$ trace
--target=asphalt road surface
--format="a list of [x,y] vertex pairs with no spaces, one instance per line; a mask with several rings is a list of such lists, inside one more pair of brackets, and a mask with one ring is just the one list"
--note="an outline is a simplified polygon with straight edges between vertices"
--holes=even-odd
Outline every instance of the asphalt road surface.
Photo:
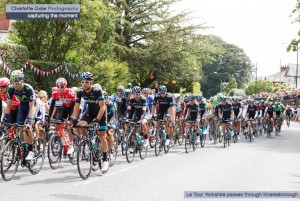
[[[71,165],[67,159],[62,159],[61,167],[56,170],[51,170],[47,158],[42,169],[38,175],[33,175],[25,168],[20,167],[12,181],[6,182],[0,178],[0,201],[20,200],[25,201],[47,200],[52,201],[80,200],[95,201],[122,201],[136,201],[195,200],[184,198],[184,191],[300,191],[300,123],[292,122],[290,128],[283,126],[282,131],[279,136],[272,135],[272,138],[267,138],[265,134],[256,139],[251,143],[243,138],[236,144],[231,143],[230,147],[224,149],[222,144],[213,145],[209,140],[204,148],[199,148],[194,152],[188,154],[184,153],[184,146],[173,148],[167,155],[155,156],[153,148],[149,150],[146,160],[142,160],[137,156],[131,164],[127,163],[126,158],[119,153],[116,164],[106,174],[102,174],[99,170],[91,174],[88,180],[82,180],[79,175],[76,166]],[[233,200],[255,200],[251,199],[230,199]],[[215,200],[231,200],[225,199],[214,199]],[[271,199],[275,201],[284,199]]]

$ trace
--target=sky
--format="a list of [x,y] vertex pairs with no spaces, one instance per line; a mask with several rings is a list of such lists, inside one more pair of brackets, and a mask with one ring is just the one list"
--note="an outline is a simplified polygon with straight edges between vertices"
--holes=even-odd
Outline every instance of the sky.
[[[286,48],[291,41],[297,37],[297,33],[300,28],[300,23],[296,24],[290,16],[296,5],[296,0],[182,0],[177,3],[171,9],[175,11],[180,11],[187,10],[191,12],[191,17],[197,18],[191,22],[194,24],[201,24],[205,23],[206,26],[213,27],[199,33],[204,34],[211,34],[219,36],[226,42],[234,44],[243,49],[250,59],[253,64],[257,64],[258,72],[258,76],[267,76],[279,72],[280,65],[286,65],[290,63],[295,64],[297,61],[296,52],[286,52]],[[299,54],[299,64],[300,62],[300,52]]]

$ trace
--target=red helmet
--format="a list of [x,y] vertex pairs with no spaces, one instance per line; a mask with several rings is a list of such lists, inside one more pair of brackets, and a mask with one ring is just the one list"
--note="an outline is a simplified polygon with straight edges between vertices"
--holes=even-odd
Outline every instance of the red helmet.
[[56,86],[66,86],[67,84],[67,80],[64,78],[58,78],[56,81]]
[[4,77],[5,78],[0,78],[0,85],[1,87],[5,87],[9,85],[10,85],[10,80],[8,78]]

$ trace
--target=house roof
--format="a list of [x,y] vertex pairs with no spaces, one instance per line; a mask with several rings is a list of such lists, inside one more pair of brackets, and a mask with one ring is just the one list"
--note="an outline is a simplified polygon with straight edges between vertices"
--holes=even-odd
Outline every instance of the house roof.
[[[288,66],[288,70],[286,71],[286,75],[287,77],[292,76],[296,76],[296,70],[297,64],[289,64]],[[298,64],[298,76],[300,76],[300,64]]]
[[278,72],[269,76],[266,76],[266,79],[273,82],[289,82],[290,80],[290,78],[285,76],[285,75],[288,70],[283,70],[285,71]]

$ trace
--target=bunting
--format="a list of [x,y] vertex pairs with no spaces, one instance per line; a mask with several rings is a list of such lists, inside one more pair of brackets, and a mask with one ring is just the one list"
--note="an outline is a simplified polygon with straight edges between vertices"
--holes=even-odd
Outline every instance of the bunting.
[[[44,76],[47,76],[48,77],[55,74],[65,72],[64,74],[70,78],[71,79],[76,79],[80,76],[81,72],[78,72],[73,74],[68,68],[65,61],[64,61],[57,67],[48,71],[45,71],[35,66],[30,62],[28,61],[18,70],[21,70],[23,72],[27,69],[34,71],[32,72],[38,76],[46,77]],[[9,74],[13,71],[0,59],[0,68],[2,65],[3,70],[8,74]]]

